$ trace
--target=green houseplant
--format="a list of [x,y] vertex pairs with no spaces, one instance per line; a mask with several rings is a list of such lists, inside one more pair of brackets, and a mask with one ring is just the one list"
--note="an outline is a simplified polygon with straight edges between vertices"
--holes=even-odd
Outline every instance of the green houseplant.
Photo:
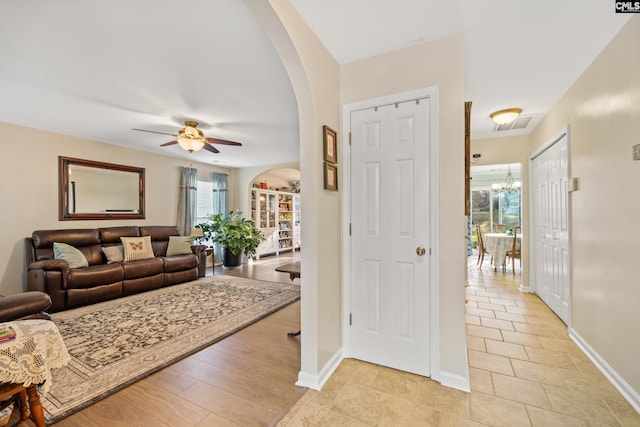
[[244,218],[240,210],[232,211],[228,214],[214,214],[209,216],[209,222],[196,225],[194,226],[203,230],[203,240],[211,239],[214,243],[220,243],[223,247],[223,251],[222,258],[224,267],[235,267],[242,264],[243,255],[250,257],[256,253],[257,248],[261,241],[265,240],[263,235],[257,228],[252,220]]

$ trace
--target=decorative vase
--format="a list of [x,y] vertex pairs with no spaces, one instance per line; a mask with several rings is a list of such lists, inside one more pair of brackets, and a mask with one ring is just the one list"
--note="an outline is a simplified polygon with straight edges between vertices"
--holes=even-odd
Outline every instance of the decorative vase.
[[238,255],[234,255],[227,247],[223,247],[223,268],[229,268],[238,267],[242,265],[243,257],[243,250]]

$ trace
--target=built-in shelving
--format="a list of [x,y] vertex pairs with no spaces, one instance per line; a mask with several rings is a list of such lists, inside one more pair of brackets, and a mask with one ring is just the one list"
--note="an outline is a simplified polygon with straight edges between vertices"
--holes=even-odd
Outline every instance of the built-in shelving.
[[266,238],[257,249],[256,255],[259,256],[273,253],[277,254],[281,251],[294,250],[300,246],[300,194],[254,188],[251,192],[251,218]]

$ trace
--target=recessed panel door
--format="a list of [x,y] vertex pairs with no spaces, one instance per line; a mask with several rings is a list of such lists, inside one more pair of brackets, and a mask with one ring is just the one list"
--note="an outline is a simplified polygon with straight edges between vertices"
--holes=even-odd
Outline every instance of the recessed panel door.
[[422,375],[429,376],[429,316],[430,312],[429,289],[429,106],[428,98],[353,112],[351,116],[351,165],[352,277],[350,351],[354,358]]
[[563,321],[568,324],[570,313],[570,285],[569,268],[570,264],[569,249],[569,213],[567,183],[569,175],[568,168],[568,137],[565,135],[532,160],[533,182],[533,241],[534,261],[533,268],[535,291],[541,298]]

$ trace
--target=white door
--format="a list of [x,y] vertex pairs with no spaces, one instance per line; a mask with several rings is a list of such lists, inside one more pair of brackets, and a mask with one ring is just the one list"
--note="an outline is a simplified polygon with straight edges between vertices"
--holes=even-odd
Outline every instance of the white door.
[[541,298],[567,325],[570,317],[569,236],[569,213],[567,183],[569,178],[568,161],[568,138],[566,132],[562,137],[533,159],[531,163],[532,170],[533,244],[533,263],[532,267],[534,290]]
[[429,260],[429,105],[428,98],[373,108],[351,113],[351,224],[352,228],[351,249],[351,265],[352,277],[350,346],[351,356],[358,359],[426,376],[430,375],[429,345],[430,341]]

